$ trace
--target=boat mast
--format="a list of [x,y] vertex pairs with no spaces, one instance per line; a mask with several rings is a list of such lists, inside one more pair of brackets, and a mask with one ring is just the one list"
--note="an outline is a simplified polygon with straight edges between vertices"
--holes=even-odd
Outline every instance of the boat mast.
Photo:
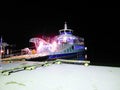
[[68,34],[66,32],[67,29],[68,31],[67,27],[67,23],[65,22],[64,27],[63,31],[64,29],[64,34]]
[[67,30],[67,23],[65,22],[64,26],[64,30]]
[[0,60],[2,57],[2,37],[1,35],[0,47]]

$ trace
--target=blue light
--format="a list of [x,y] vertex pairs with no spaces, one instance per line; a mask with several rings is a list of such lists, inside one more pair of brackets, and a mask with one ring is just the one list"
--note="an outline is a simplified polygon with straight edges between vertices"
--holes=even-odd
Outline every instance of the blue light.
[[74,50],[82,49],[82,50],[86,48],[83,46],[75,45],[74,48]]

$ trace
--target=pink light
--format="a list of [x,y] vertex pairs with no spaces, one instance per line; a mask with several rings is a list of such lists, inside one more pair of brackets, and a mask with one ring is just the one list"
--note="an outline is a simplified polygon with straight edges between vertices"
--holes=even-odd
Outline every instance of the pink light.
[[57,43],[55,41],[52,43],[53,47],[57,48],[55,47],[57,47]]
[[2,53],[5,51],[1,50],[1,54]]
[[[54,39],[50,39],[50,38],[45,40],[44,39],[39,39],[39,40],[38,39],[35,42],[37,42],[36,49],[37,49],[37,52],[38,54],[42,54],[42,53],[50,53],[50,52],[54,52],[55,50],[57,50],[57,42]],[[52,43],[51,42],[52,41]],[[38,41],[37,41],[38,40]]]
[[57,43],[54,41],[51,45],[52,47],[50,51],[53,52],[57,49]]
[[41,51],[43,47],[43,42],[41,42],[43,41],[39,42],[39,46],[37,47],[37,51]]

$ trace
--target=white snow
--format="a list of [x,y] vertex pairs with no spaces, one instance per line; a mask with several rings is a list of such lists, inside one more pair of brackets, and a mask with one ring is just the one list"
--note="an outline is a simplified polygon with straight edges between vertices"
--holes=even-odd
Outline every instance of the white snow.
[[120,90],[120,67],[115,67],[99,66],[95,66],[91,65],[87,67],[83,66],[83,65],[65,64],[53,64],[53,65],[46,67],[41,67],[34,70],[28,71],[22,71],[14,73],[10,74],[12,75],[6,76],[0,75],[0,90]]

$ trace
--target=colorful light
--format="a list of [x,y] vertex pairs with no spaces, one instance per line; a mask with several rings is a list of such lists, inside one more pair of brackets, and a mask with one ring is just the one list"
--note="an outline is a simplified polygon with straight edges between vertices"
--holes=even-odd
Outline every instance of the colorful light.
[[3,53],[5,51],[1,50],[0,52]]

